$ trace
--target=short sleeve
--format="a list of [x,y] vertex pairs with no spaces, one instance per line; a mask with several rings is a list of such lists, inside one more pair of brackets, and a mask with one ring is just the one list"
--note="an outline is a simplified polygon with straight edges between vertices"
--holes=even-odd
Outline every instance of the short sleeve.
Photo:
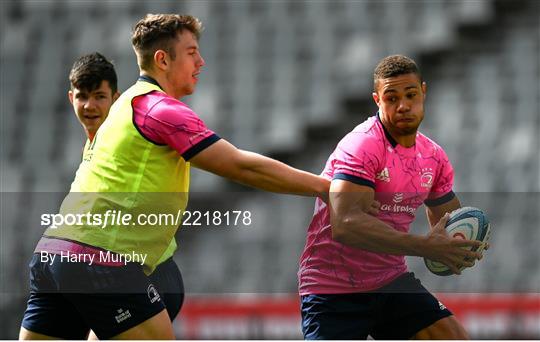
[[363,185],[375,188],[375,176],[382,159],[381,152],[381,148],[382,144],[374,137],[365,133],[355,132],[351,132],[342,139],[338,145],[334,153],[333,168],[333,179],[339,179],[349,181],[359,185]]
[[455,197],[453,190],[454,176],[454,171],[449,159],[443,149],[439,147],[437,151],[439,163],[439,167],[427,200],[425,202],[426,205],[431,206],[435,206],[443,204],[449,201]]
[[179,101],[172,98],[164,97],[154,104],[146,113],[142,113],[137,110],[137,99],[133,101],[134,113],[134,121],[135,125],[141,134],[147,139],[156,144],[168,145],[179,153],[187,161],[203,150],[211,145],[220,139],[213,131],[209,129],[201,119],[186,105]]

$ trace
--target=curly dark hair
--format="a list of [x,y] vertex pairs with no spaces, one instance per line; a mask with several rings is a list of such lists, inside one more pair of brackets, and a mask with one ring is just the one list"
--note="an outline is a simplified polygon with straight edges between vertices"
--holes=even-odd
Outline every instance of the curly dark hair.
[[176,58],[173,47],[173,41],[177,38],[179,33],[187,30],[194,34],[198,40],[203,29],[201,21],[197,18],[190,15],[166,14],[148,14],[134,26],[132,33],[132,44],[138,58],[139,65],[142,70],[147,70],[151,69],[154,52],[160,49],[165,51],[170,54],[172,59]]
[[117,75],[115,71],[114,65],[101,54],[96,52],[79,57],[74,63],[69,74],[70,85],[72,89],[75,88],[91,92],[99,87],[103,81],[108,81],[113,94],[117,92],[118,87],[117,82]]
[[400,55],[392,55],[384,58],[380,61],[375,69],[373,76],[374,86],[374,91],[377,91],[378,80],[383,79],[394,77],[401,75],[408,74],[412,73],[417,75],[422,84],[422,77],[418,67],[414,60],[406,56]]

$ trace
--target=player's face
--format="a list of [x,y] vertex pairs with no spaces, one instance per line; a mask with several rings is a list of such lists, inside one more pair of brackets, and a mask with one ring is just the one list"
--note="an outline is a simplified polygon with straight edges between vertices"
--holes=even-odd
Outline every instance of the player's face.
[[185,29],[180,35],[174,46],[176,55],[174,60],[169,60],[170,66],[167,71],[166,76],[169,83],[173,85],[175,93],[175,98],[180,98],[193,93],[198,82],[200,70],[205,64],[204,60],[200,54],[198,42],[194,34],[186,30]]
[[412,73],[384,79],[379,79],[376,91],[373,93],[373,97],[379,108],[381,119],[387,128],[391,130],[393,134],[404,135],[410,135],[415,134],[424,116],[424,104],[426,87],[425,83],[421,83],[419,77]]
[[73,106],[76,116],[84,128],[88,138],[93,137],[98,129],[106,118],[109,112],[111,106],[118,96],[118,93],[113,94],[108,81],[103,80],[98,88],[92,91],[90,91],[74,88],[68,92],[69,99]]

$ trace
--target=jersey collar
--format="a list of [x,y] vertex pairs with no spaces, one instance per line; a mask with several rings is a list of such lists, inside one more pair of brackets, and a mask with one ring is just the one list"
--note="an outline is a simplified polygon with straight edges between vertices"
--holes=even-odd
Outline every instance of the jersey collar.
[[395,140],[390,134],[382,122],[380,118],[380,114],[379,110],[376,114],[377,119],[381,125],[384,131],[384,133],[388,141],[389,141],[393,148],[395,148],[398,144]]
[[138,79],[138,81],[141,81],[153,84],[160,88],[163,92],[163,89],[155,79],[147,75],[140,75]]

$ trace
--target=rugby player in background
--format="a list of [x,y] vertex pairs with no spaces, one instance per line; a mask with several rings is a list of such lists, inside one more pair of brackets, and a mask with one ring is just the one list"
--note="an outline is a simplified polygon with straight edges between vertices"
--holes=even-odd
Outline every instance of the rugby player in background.
[[117,81],[117,75],[114,68],[114,65],[98,52],[79,57],[74,63],[69,74],[70,88],[68,95],[69,100],[73,107],[76,116],[82,126],[89,141],[92,141],[97,131],[108,115],[110,107],[119,96]]
[[[69,100],[73,107],[76,116],[84,129],[87,139],[83,152],[88,149],[98,129],[105,120],[114,101],[119,97],[117,75],[113,64],[97,51],[80,57],[75,61],[69,74],[70,88],[68,95]],[[172,256],[159,262],[156,268],[149,276],[151,283],[155,285],[158,292],[163,299],[171,322],[175,319],[182,305],[184,297],[184,288],[181,273]],[[176,250],[176,242],[173,238],[169,248]],[[92,331],[89,337],[93,339],[97,338]]]

